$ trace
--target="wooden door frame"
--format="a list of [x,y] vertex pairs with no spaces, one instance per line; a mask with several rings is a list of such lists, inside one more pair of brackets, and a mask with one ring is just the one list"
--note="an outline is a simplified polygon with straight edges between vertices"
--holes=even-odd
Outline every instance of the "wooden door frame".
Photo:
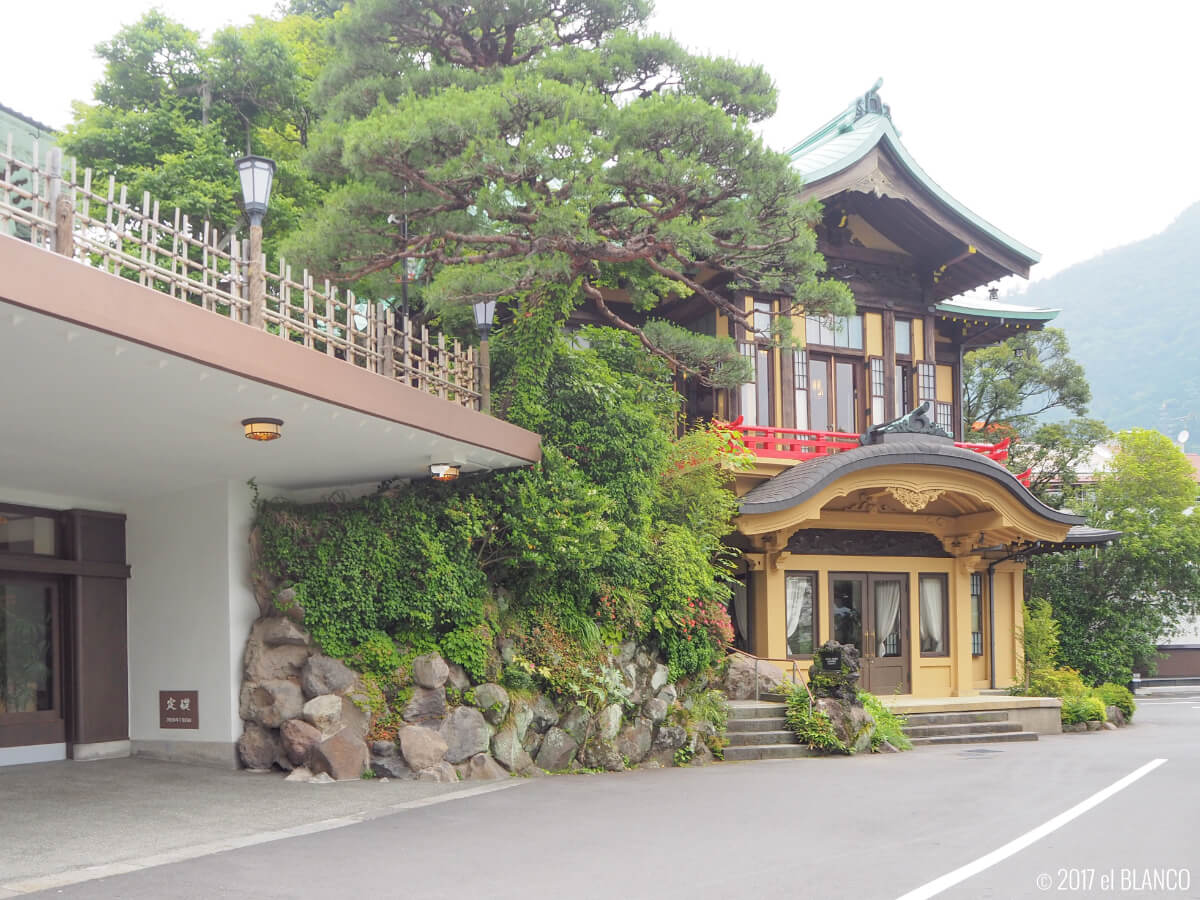
[[5,747],[61,743],[65,743],[67,718],[65,685],[67,678],[64,649],[67,590],[62,578],[12,571],[0,571],[0,582],[45,585],[53,589],[51,612],[51,653],[52,709],[32,712],[12,713],[0,712],[0,747]]

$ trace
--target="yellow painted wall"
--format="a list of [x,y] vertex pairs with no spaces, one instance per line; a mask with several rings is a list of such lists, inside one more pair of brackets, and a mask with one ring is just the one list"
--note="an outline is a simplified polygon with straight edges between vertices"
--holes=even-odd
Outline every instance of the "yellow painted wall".
[[883,324],[882,313],[864,313],[864,344],[867,356],[881,357],[884,355],[883,346]]
[[912,353],[914,361],[924,361],[924,336],[923,332],[924,322],[921,318],[912,318]]
[[[817,645],[829,640],[832,634],[829,605],[830,573],[908,574],[908,641],[912,695],[921,697],[968,696],[988,686],[986,604],[985,609],[985,655],[977,659],[971,656],[970,577],[973,570],[986,574],[986,564],[978,559],[810,555],[782,554],[772,568],[773,554],[767,554],[767,564],[755,574],[754,607],[755,655],[770,659],[790,676],[794,672],[806,679],[811,658],[788,659],[786,647],[786,617],[785,578],[787,572],[817,572]],[[995,581],[996,656],[997,688],[1011,685],[1017,662],[1016,626],[1020,620],[1019,599],[1014,606],[1013,586],[1022,584],[1022,566],[1008,562],[997,569]],[[922,657],[919,652],[919,574],[946,573],[950,591],[949,606],[950,655],[945,657]]]
[[951,366],[945,365],[935,365],[936,381],[936,399],[941,402],[952,403],[954,398],[953,387],[953,370]]

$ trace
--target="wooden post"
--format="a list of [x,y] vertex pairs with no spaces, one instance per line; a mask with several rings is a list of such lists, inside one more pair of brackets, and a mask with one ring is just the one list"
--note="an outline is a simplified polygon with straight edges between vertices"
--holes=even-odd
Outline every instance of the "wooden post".
[[479,391],[481,399],[481,411],[486,415],[491,415],[490,365],[490,356],[488,335],[485,331],[481,336],[480,346],[479,385]]
[[62,165],[62,154],[60,149],[52,148],[48,156],[47,202],[48,212],[53,216],[54,226],[52,246],[55,253],[73,257],[74,253],[74,242],[73,238],[74,216],[73,198],[70,191],[63,192]]
[[250,226],[249,296],[249,325],[262,331],[265,327],[265,274],[262,247],[262,228],[261,219],[255,219]]

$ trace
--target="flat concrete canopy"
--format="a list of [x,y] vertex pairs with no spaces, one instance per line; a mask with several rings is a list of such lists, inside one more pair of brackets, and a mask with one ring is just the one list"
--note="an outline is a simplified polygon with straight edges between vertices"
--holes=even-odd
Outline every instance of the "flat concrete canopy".
[[[126,500],[228,480],[256,479],[260,484],[295,490],[427,476],[430,463],[457,463],[465,472],[523,466],[540,459],[540,441],[535,434],[390,379],[17,240],[0,235],[0,357],[5,363],[6,387],[0,400],[0,468],[8,485],[86,498]],[[262,443],[244,439],[241,420],[255,416],[283,419],[283,439]]]

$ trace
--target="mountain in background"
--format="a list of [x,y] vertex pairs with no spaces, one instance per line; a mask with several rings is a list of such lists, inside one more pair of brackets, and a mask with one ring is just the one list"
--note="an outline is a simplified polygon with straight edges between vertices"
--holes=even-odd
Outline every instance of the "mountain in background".
[[1094,393],[1089,414],[1105,421],[1114,430],[1135,427],[1158,429],[1174,440],[1181,430],[1189,430],[1188,450],[1200,450],[1200,202],[1185,210],[1167,230],[1137,243],[1115,249],[1031,285],[1018,302],[1063,310],[1053,325],[1066,331],[1074,358],[1083,365]]

